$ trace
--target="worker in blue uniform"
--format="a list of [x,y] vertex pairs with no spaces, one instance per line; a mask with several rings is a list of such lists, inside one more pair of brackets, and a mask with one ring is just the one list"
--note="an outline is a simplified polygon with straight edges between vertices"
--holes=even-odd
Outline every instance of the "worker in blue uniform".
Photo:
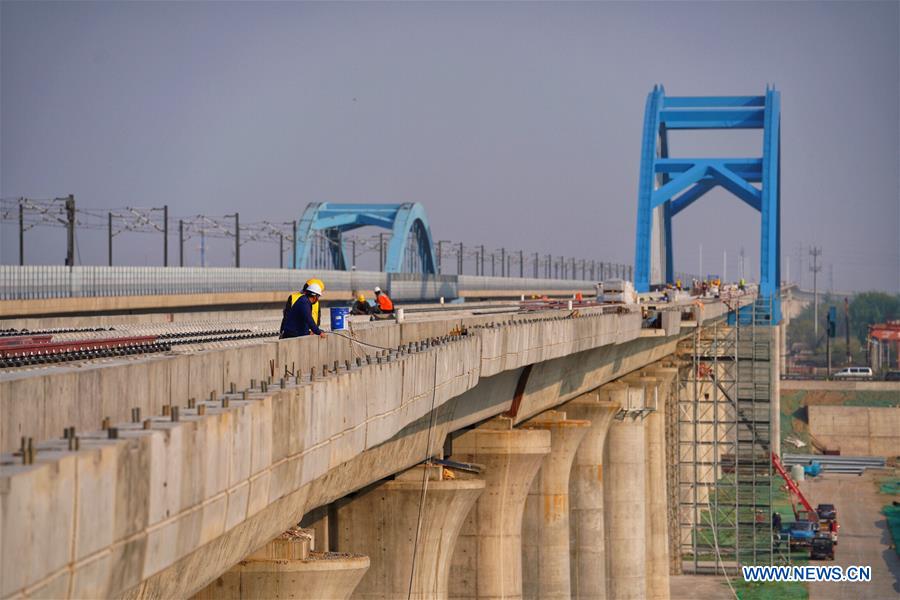
[[319,328],[313,315],[313,308],[318,302],[323,288],[317,283],[310,283],[305,290],[300,298],[292,302],[293,298],[289,299],[285,306],[280,331],[280,339],[306,336],[312,333],[321,337],[325,337],[325,333]]

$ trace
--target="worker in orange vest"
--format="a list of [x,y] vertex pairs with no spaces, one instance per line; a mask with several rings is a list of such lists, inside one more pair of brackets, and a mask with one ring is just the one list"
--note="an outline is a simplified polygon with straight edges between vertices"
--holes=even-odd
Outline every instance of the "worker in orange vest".
[[374,290],[377,307],[377,312],[388,314],[393,313],[394,309],[393,303],[389,297],[377,285]]

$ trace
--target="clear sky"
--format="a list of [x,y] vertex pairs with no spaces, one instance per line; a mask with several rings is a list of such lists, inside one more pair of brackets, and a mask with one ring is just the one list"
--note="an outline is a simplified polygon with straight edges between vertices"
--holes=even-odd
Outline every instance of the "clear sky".
[[[309,201],[424,203],[435,238],[631,263],[644,96],[658,82],[672,95],[762,95],[768,82],[782,90],[782,243],[793,281],[801,268],[808,287],[808,246],[822,247],[821,286],[839,289],[898,289],[900,282],[900,11],[898,2],[291,3],[1,2],[0,10],[0,196],[50,197],[72,193],[83,207],[168,206],[174,215],[241,213],[242,221],[295,219]],[[674,228],[676,270],[698,272],[702,243],[705,272],[721,272],[726,251],[729,277],[734,279],[742,246],[751,278],[758,272],[759,217],[737,199],[717,190],[678,216]],[[760,155],[761,136],[742,132],[722,135],[683,133],[673,139],[672,155]],[[62,230],[28,231],[26,252],[29,262],[60,263],[65,250]],[[160,243],[146,235],[130,234],[118,239],[117,261],[159,265]],[[83,263],[105,263],[103,232],[78,233]],[[259,245],[242,250],[245,264],[274,265],[277,250]],[[5,264],[17,261],[15,226],[3,225],[0,246]],[[230,257],[223,249],[213,263],[226,265]]]

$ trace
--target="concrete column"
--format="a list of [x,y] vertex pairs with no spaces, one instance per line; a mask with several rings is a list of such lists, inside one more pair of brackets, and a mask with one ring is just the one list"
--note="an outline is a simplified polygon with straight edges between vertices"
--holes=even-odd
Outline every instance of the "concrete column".
[[[450,562],[460,529],[475,502],[485,488],[485,481],[460,473],[446,471],[440,466],[427,467],[428,480],[422,505],[423,474],[427,471],[425,466],[419,466],[398,475],[395,479],[377,484],[336,502],[334,514],[338,547],[352,549],[367,554],[372,562],[370,567],[353,594],[353,598],[375,599],[410,598],[426,600],[447,598]],[[422,518],[417,546],[415,542],[420,506]]]
[[550,433],[544,430],[513,429],[511,418],[497,417],[453,439],[453,460],[484,465],[482,476],[486,484],[485,490],[465,521],[453,555],[450,580],[450,598],[518,600],[522,598],[521,558],[522,546],[521,540],[523,512],[528,491],[545,455],[550,452]]
[[[669,532],[666,453],[665,448],[665,433],[666,403],[676,401],[670,394],[673,379],[677,376],[677,368],[652,368],[646,372],[657,381],[657,409],[646,416],[647,468],[646,488],[647,492],[646,516],[647,532],[646,572],[647,582],[647,599],[652,600],[669,600]],[[671,527],[676,527],[678,523],[673,523]]]
[[236,565],[194,596],[191,600],[269,600],[273,598],[299,600],[341,600],[349,598],[354,589],[369,567],[369,557],[356,554],[324,554],[310,551],[312,536],[299,529],[293,529],[286,532]]
[[[647,597],[646,574],[646,467],[646,428],[643,419],[627,416],[621,421],[615,421],[610,428],[607,447],[606,466],[607,477],[604,494],[607,541],[607,552],[606,556],[608,597],[615,600],[643,600]],[[633,396],[643,391],[638,389],[628,389],[629,399],[634,407]]]
[[613,391],[622,387],[618,384],[610,384],[597,391],[577,397],[564,405],[567,417],[576,419],[589,420],[591,424],[576,452],[570,475],[569,493],[571,510],[570,525],[570,574],[572,598],[583,600],[597,600],[606,598],[606,573],[603,487],[604,483],[603,460],[608,430],[620,405],[620,399],[613,397]]
[[332,505],[329,504],[320,506],[305,514],[301,520],[300,527],[312,531],[313,537],[310,549],[315,551],[328,552],[331,548],[329,532],[329,510]]
[[780,456],[781,421],[780,404],[780,389],[782,358],[782,341],[786,336],[786,326],[779,325],[771,327],[770,356],[771,373],[770,398],[770,425],[771,447],[772,451]]
[[669,600],[669,579],[667,521],[667,504],[664,453],[664,415],[658,412],[653,412],[646,417],[647,469],[646,485],[647,489],[646,518],[647,536],[646,559],[646,572],[647,582],[646,597],[650,600]]
[[550,432],[551,452],[543,458],[538,474],[534,479],[526,501],[523,528],[523,597],[538,599],[571,599],[570,569],[569,490],[570,472],[576,451],[591,424],[589,420],[569,420],[565,412],[547,411],[521,425],[525,429],[546,430]]

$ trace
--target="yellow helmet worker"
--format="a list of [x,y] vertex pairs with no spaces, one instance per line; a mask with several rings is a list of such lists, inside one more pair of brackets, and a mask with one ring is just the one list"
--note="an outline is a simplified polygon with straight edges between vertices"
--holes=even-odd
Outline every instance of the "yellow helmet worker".
[[352,304],[350,312],[351,315],[366,315],[371,314],[371,308],[366,300],[366,296],[359,292],[356,296],[356,301]]
[[[323,281],[317,278],[313,278],[306,281],[301,292],[292,294],[290,300],[291,306],[309,289],[311,285],[317,285],[321,295],[325,290],[325,285]],[[312,305],[312,314],[317,326],[321,325],[320,316],[320,303],[318,302]]]
[[[323,294],[325,290],[325,285],[323,281],[317,278],[311,278],[305,282],[303,289],[304,293],[311,285],[316,284]],[[312,308],[313,318],[317,325],[321,325],[320,314],[320,303],[315,303]]]

